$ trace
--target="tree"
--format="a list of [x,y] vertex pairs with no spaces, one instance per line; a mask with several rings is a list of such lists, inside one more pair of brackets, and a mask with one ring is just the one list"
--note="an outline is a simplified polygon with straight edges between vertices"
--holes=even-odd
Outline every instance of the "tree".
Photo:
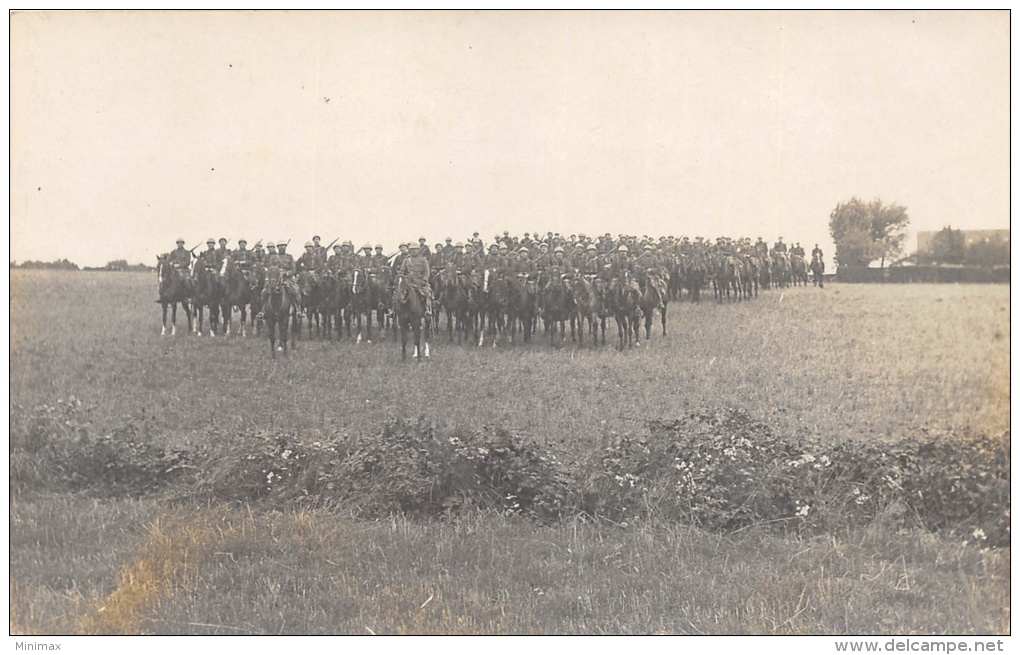
[[876,258],[877,250],[872,233],[871,206],[855,197],[844,203],[839,203],[830,216],[830,233],[836,246],[835,261],[839,266],[866,266]]
[[932,237],[929,247],[929,256],[937,264],[962,264],[966,254],[966,241],[962,231],[953,229],[948,225]]
[[981,241],[969,244],[966,248],[964,259],[964,264],[975,266],[1010,266],[1010,246],[1009,241],[1002,239],[990,239],[986,238]]
[[838,204],[830,215],[830,232],[836,247],[835,257],[837,264],[847,266],[867,266],[876,259],[881,259],[883,268],[886,258],[896,257],[902,250],[909,221],[905,207],[895,204],[884,206],[880,199],[867,203],[855,197],[848,201]]
[[885,259],[895,259],[901,254],[906,237],[906,231],[909,220],[905,207],[894,203],[888,206],[883,206],[880,200],[876,199],[869,206],[872,218],[872,237],[880,252],[881,265],[884,269]]

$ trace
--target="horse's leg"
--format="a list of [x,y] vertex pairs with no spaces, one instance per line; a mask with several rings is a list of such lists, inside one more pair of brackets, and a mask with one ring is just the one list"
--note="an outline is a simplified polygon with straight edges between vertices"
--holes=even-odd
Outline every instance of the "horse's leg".
[[668,303],[664,303],[661,308],[661,321],[663,333],[663,337],[667,336],[666,326],[667,318],[667,313]]
[[400,327],[401,341],[402,359],[406,361],[406,349],[408,336],[407,331],[407,326],[403,321]]

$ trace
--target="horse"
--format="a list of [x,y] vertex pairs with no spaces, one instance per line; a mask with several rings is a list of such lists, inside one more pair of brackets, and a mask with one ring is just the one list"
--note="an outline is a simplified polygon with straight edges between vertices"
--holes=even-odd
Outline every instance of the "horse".
[[195,288],[194,299],[194,305],[197,315],[197,320],[195,327],[198,336],[202,336],[204,320],[204,309],[208,306],[209,314],[209,337],[215,337],[219,320],[220,299],[222,292],[220,280],[215,269],[208,268],[200,262],[194,268],[193,275]]
[[297,274],[297,280],[301,301],[301,309],[306,313],[309,339],[312,335],[313,321],[317,335],[321,334],[320,307],[321,298],[319,286],[320,282],[319,275],[315,272],[306,270]]
[[[593,305],[594,297],[591,283],[585,275],[576,275],[573,285],[573,294],[575,310],[577,321],[579,344],[583,347],[583,338],[585,331],[585,324],[587,320],[588,329],[595,335],[595,322]],[[594,345],[597,345],[597,335],[593,339]]]
[[790,272],[794,286],[808,285],[808,270],[806,261],[801,255],[792,255],[790,259]]
[[824,279],[823,277],[825,268],[823,260],[819,257],[815,256],[812,260],[810,268],[814,285],[824,289]]
[[466,335],[466,312],[470,288],[466,281],[466,277],[459,274],[454,264],[449,263],[438,273],[435,296],[446,317],[447,328],[450,344],[454,339],[454,329],[456,329],[458,343],[462,342],[462,337]]
[[[350,316],[352,316],[357,328],[357,336],[356,343],[361,343],[362,339],[362,315],[371,311],[368,307],[368,277],[364,269],[354,268],[351,280],[351,296],[350,315],[346,321],[348,333],[348,337],[350,337]],[[370,337],[368,341],[370,344]]]
[[786,254],[781,252],[777,252],[772,254],[772,282],[779,288],[785,288],[789,286],[790,282],[790,262]]
[[559,323],[560,343],[565,342],[565,321],[570,320],[572,340],[576,338],[576,317],[570,307],[570,299],[568,295],[568,290],[561,276],[553,273],[543,292],[541,301],[542,305],[542,315],[545,332],[550,337],[550,345],[555,345],[556,324]]
[[685,259],[684,265],[683,278],[687,285],[690,299],[695,302],[700,302],[700,293],[705,283],[706,273],[706,268],[704,260],[700,255]]
[[724,296],[728,301],[731,297],[731,289],[737,300],[741,300],[741,264],[735,257],[729,256],[720,256],[716,266],[715,283],[715,294],[720,303]]
[[605,334],[608,315],[609,311],[608,306],[608,286],[605,280],[595,275],[591,281],[592,294],[591,307],[591,330],[593,342],[597,342],[599,328],[601,331],[601,343],[605,346]]
[[[246,329],[247,313],[249,305],[253,305],[257,296],[253,296],[252,285],[253,274],[246,272],[238,263],[233,261],[229,257],[224,259],[221,274],[223,281],[223,292],[220,303],[223,320],[224,333],[229,337],[231,330],[233,308],[237,307],[240,313],[240,329],[242,338],[247,336]],[[258,313],[253,310],[252,314]]]
[[171,328],[171,336],[176,335],[176,316],[178,302],[182,305],[187,316],[189,333],[192,329],[192,317],[190,303],[192,292],[191,279],[170,263],[168,255],[159,255],[157,260],[158,298],[156,302],[162,305],[162,329],[161,336],[167,335],[167,308],[172,307]]
[[760,288],[764,289],[768,289],[771,287],[772,279],[772,264],[771,257],[767,254],[762,254],[760,258],[760,265],[758,275]]
[[[644,316],[646,339],[650,340],[650,333],[655,311],[659,310],[661,320],[663,337],[667,336],[666,322],[669,297],[664,285],[655,269],[649,269],[639,305]],[[639,326],[635,326],[635,330],[639,332]]]
[[638,331],[642,314],[640,306],[640,291],[631,285],[630,271],[623,270],[621,277],[615,279],[615,286],[611,295],[611,310],[617,322],[620,350],[632,346],[632,338],[639,346],[639,335]]
[[[499,274],[494,269],[484,269],[483,274],[483,282],[480,306],[487,319],[489,333],[492,338],[493,347],[497,346],[497,334],[503,332],[505,328],[505,314],[509,295],[506,281],[503,275]],[[484,330],[480,330],[478,344],[480,348],[484,343]]]
[[[392,269],[387,266],[382,266],[369,273],[368,281],[369,287],[369,299],[370,307],[375,309],[379,329],[382,334],[381,338],[385,339],[385,331],[387,324],[392,322],[390,311],[391,297],[394,287],[392,283]],[[368,336],[371,340],[371,317],[369,317],[368,328]],[[395,331],[397,326],[393,322],[392,326]]]
[[322,321],[322,331],[325,338],[332,340],[335,327],[338,336],[340,331],[340,313],[342,306],[342,294],[345,287],[340,282],[335,272],[321,268],[319,272],[319,311]]
[[[286,357],[288,350],[288,338],[289,320],[291,312],[291,301],[283,286],[283,274],[277,266],[269,266],[266,275],[266,289],[268,293],[267,300],[264,306],[264,319],[267,329],[272,357],[275,358],[277,350],[282,351]],[[279,339],[280,345],[276,346]]]
[[743,289],[745,298],[750,299],[758,296],[760,262],[756,256],[748,256],[742,258],[742,274],[741,285]]
[[[425,304],[421,296],[412,286],[405,275],[401,274],[397,278],[393,299],[394,308],[401,335],[401,341],[402,359],[406,360],[407,356],[406,349],[409,330],[413,332],[414,346],[413,356],[421,363],[422,357],[429,357],[428,335],[431,321],[427,318]],[[422,336],[423,332],[425,336],[425,343],[422,347]]]
[[517,325],[520,321],[524,342],[529,343],[534,330],[536,318],[539,308],[537,288],[537,282],[529,278],[526,273],[520,273],[515,276],[506,278],[508,295],[507,310],[507,321],[510,331],[510,342],[513,343],[516,336]]

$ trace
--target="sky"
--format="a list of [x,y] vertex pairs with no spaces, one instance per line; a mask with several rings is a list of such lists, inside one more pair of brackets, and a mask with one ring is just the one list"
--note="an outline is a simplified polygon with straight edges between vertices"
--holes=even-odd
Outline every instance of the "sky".
[[913,235],[919,230],[1009,227],[1009,13],[1001,12],[382,12],[221,12],[20,13],[11,18],[11,260],[67,258],[85,267],[120,259],[151,264],[181,236],[189,248],[209,238],[306,241],[313,235],[383,244],[388,253],[404,240],[464,240],[477,230],[486,241],[502,231],[749,237],[821,245],[831,258],[828,217],[837,203],[856,197],[906,205]]

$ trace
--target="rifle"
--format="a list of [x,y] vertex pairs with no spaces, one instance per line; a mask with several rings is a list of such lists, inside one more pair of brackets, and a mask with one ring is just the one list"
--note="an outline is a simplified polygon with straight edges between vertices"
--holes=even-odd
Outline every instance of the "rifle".
[[325,250],[328,254],[329,249],[339,240],[339,238],[335,238],[330,244],[325,247]]
[[262,243],[263,239],[260,239],[254,244],[253,249],[256,248]]

